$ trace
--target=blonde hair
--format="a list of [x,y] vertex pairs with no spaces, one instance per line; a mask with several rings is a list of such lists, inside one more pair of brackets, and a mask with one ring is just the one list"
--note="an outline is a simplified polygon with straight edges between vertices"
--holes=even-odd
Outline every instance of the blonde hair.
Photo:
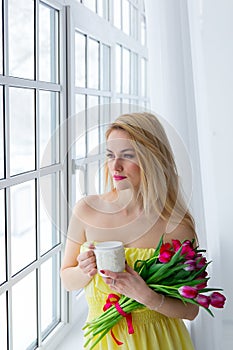
[[[124,114],[118,117],[108,128],[106,132],[106,140],[114,129],[120,129],[126,131],[132,141],[137,157],[139,163],[141,180],[138,197],[141,201],[144,210],[148,215],[153,209],[163,219],[167,220],[176,225],[180,223],[187,224],[195,233],[194,221],[182,196],[177,169],[171,147],[164,129],[158,119],[152,113],[136,113]],[[109,176],[108,166],[105,166],[105,177],[106,185],[110,181],[113,190],[113,183]]]

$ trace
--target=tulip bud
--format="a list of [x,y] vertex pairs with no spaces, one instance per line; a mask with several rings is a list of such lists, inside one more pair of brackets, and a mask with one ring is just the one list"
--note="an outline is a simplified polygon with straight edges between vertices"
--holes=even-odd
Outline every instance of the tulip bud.
[[210,296],[210,304],[214,307],[219,308],[223,308],[226,298],[225,296],[218,292],[213,292]]
[[202,294],[198,294],[195,300],[196,300],[198,304],[206,308],[208,308],[210,304],[210,297],[208,296],[206,296]]
[[198,293],[198,292],[197,288],[189,286],[183,286],[178,289],[178,290],[181,296],[185,297],[186,298],[196,298]]

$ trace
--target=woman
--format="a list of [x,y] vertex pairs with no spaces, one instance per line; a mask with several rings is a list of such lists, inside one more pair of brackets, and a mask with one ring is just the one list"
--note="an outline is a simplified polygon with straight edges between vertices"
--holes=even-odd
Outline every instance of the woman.
[[[76,204],[69,226],[65,254],[61,270],[61,278],[66,289],[71,291],[84,287],[89,308],[88,321],[102,313],[104,304],[109,293],[116,293],[123,294],[144,304],[146,308],[134,311],[133,320],[134,334],[128,335],[127,324],[123,318],[114,328],[114,335],[122,341],[121,349],[138,350],[142,349],[171,350],[194,350],[192,343],[182,319],[194,320],[198,313],[198,306],[189,303],[185,304],[179,300],[163,296],[151,290],[144,281],[132,268],[136,259],[146,259],[151,256],[162,235],[164,242],[171,242],[173,238],[182,241],[186,239],[191,240],[196,237],[193,220],[180,194],[177,171],[169,142],[163,128],[158,120],[154,115],[146,113],[133,113],[120,116],[114,123],[110,125],[106,133],[106,180],[110,180],[111,190],[103,195],[88,196]],[[117,273],[107,270],[101,272],[107,277],[101,277],[97,272],[96,261],[93,249],[85,250],[82,245],[86,242],[101,241],[118,240],[124,243],[127,262],[125,272]],[[95,349],[118,349],[118,345],[114,341],[111,334],[107,334],[97,345]]]

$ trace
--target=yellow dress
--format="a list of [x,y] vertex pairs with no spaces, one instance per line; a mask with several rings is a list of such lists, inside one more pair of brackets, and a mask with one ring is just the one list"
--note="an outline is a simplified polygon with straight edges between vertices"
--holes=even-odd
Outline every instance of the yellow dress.
[[[120,345],[117,345],[110,333],[103,337],[101,341],[95,346],[94,350],[139,350],[143,349],[148,350],[195,350],[189,334],[182,320],[180,319],[169,318],[155,311],[152,311],[147,308],[143,308],[132,311],[132,321],[134,330],[134,334],[128,334],[128,329],[126,320],[123,318],[112,328],[113,332],[116,338],[124,344]],[[103,305],[104,307],[108,295],[115,292],[111,290],[109,286],[104,282],[102,277],[96,274],[89,284],[85,288],[86,299],[89,307],[89,311],[87,321],[89,321],[103,313]],[[137,259],[148,259],[153,255],[154,249],[134,248],[125,248],[126,259],[129,266],[133,267],[134,263]]]

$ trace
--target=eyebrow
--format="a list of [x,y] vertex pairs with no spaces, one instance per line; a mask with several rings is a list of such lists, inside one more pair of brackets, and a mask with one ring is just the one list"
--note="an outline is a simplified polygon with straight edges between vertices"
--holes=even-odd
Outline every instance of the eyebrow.
[[[121,153],[128,152],[129,151],[134,152],[136,151],[132,148],[126,148],[128,149],[124,149],[119,152]],[[109,149],[106,149],[107,152],[109,152],[113,153],[114,152]]]

